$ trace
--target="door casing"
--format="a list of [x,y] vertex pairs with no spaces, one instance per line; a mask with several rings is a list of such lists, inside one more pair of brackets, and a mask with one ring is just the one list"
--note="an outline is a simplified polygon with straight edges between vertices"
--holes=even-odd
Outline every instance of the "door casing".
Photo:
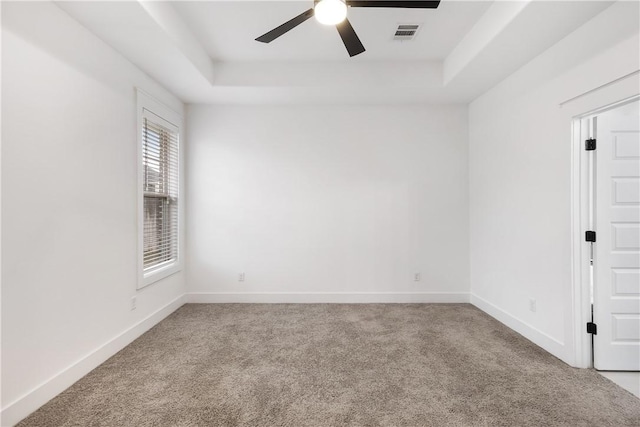
[[[572,255],[573,269],[572,273],[573,281],[572,291],[573,337],[575,360],[574,366],[584,368],[593,368],[593,352],[591,340],[591,335],[586,332],[586,323],[591,321],[591,270],[590,266],[591,254],[591,244],[585,241],[584,234],[586,230],[593,230],[594,225],[590,213],[591,196],[590,163],[592,158],[584,148],[584,140],[595,134],[595,129],[591,129],[586,119],[623,105],[640,99],[636,79],[629,79],[632,85],[627,84],[617,90],[608,90],[599,97],[595,96],[573,107],[577,109],[583,108],[584,112],[573,116],[572,127]],[[602,102],[616,95],[620,97],[616,101]],[[633,95],[624,97],[624,93]]]

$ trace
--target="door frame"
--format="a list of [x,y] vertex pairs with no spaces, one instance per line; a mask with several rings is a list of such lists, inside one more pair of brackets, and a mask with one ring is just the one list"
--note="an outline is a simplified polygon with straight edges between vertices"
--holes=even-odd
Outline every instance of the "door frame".
[[630,79],[623,84],[608,88],[599,94],[580,101],[571,106],[571,111],[583,111],[577,114],[572,114],[571,128],[572,140],[571,212],[572,246],[572,307],[571,307],[573,330],[574,366],[582,368],[593,368],[593,352],[591,336],[586,331],[586,323],[592,320],[591,293],[590,244],[584,240],[584,231],[592,229],[591,219],[589,215],[590,201],[592,195],[590,185],[589,170],[590,162],[594,158],[584,149],[584,140],[588,138],[589,127],[583,125],[582,120],[635,101],[640,100],[636,79]]

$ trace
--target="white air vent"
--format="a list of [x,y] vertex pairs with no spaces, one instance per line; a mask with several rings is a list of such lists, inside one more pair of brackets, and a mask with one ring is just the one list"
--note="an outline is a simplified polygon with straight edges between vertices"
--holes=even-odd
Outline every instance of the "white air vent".
[[404,41],[413,40],[417,34],[419,30],[420,26],[419,24],[400,24],[397,28],[394,35],[393,40],[399,40]]

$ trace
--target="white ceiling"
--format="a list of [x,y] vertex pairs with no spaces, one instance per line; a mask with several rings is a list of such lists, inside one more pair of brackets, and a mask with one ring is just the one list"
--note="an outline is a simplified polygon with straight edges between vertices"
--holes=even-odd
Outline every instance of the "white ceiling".
[[[532,0],[510,1],[471,1],[443,0],[439,8],[426,10],[402,9],[349,8],[349,19],[368,51],[353,58],[349,57],[335,28],[322,26],[312,18],[270,44],[256,43],[255,38],[310,8],[313,0],[273,1],[220,0],[216,1],[68,1],[56,3],[74,18],[187,103],[226,104],[329,104],[468,103],[611,5],[610,1],[550,1]],[[416,40],[407,42],[392,41],[393,30],[401,23],[423,23]]]
[[[244,1],[240,2],[220,1],[212,2],[188,1],[175,3],[174,8],[196,35],[212,59],[222,61],[342,61],[350,59],[334,26],[324,26],[312,18],[269,44],[255,42],[255,38],[293,18],[313,6],[313,0],[268,2],[262,1]],[[445,1],[436,9],[348,8],[348,18],[368,51],[353,58],[352,61],[391,60],[443,60],[488,8],[492,2],[486,1]],[[398,24],[422,24],[420,32],[413,41],[392,41]]]

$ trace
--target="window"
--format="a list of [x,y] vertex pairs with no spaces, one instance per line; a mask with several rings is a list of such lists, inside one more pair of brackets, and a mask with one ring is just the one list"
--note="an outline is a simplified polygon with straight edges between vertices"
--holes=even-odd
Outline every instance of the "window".
[[[152,283],[180,270],[181,205],[180,192],[180,135],[178,123],[180,118],[176,114],[139,91],[140,126],[139,131],[140,158],[139,169],[139,190],[141,206],[139,210],[140,273],[139,288]],[[165,117],[175,120],[169,121]]]

